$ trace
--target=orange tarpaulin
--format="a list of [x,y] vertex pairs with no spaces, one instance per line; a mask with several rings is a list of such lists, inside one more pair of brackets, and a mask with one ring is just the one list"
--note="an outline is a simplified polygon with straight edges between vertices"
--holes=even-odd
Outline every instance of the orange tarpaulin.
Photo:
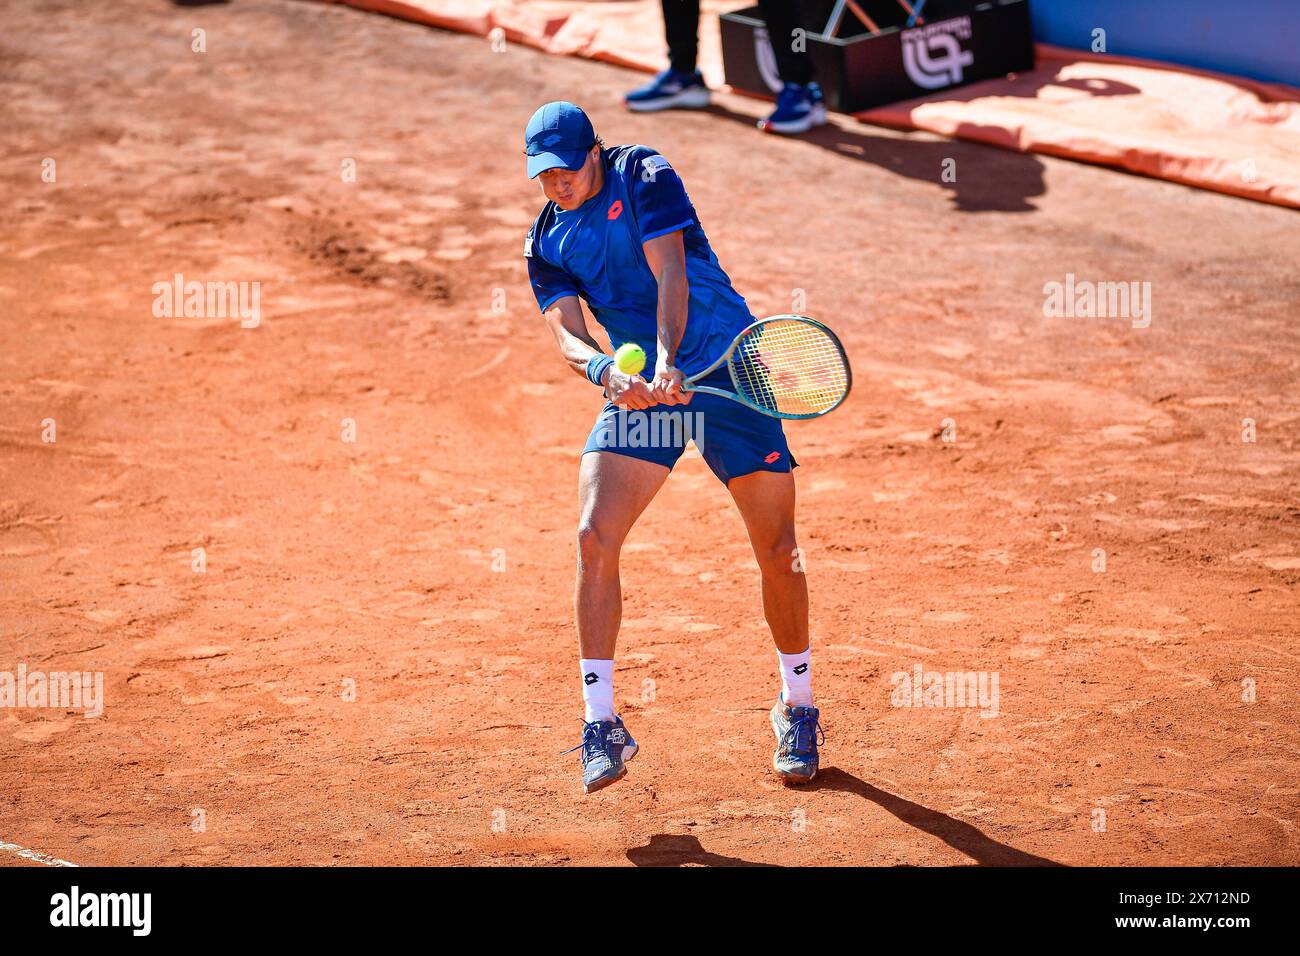
[[1009,148],[1110,165],[1138,173],[1300,209],[1300,91],[1231,77],[1038,45],[1038,68],[1012,78],[991,80],[857,114],[864,121],[907,128],[917,128]]
[[[439,27],[487,36],[492,29],[501,28],[505,39],[557,54],[583,56],[649,71],[661,69],[668,64],[660,0],[527,0],[521,3],[502,0],[327,0]],[[736,0],[701,0],[700,65],[710,85],[717,87],[723,83],[717,14],[754,5]]]
[[[1201,71],[1039,45],[1037,69],[1014,77],[980,82],[858,114],[862,121],[929,131],[1013,149],[1067,157],[1300,209],[1300,90]],[[650,71],[667,65],[659,0],[535,0],[525,3],[491,0],[333,0],[423,23],[487,36],[498,27],[502,38],[555,53],[588,57]],[[703,0],[700,65],[712,87],[723,84],[716,14],[752,5],[747,0]]]

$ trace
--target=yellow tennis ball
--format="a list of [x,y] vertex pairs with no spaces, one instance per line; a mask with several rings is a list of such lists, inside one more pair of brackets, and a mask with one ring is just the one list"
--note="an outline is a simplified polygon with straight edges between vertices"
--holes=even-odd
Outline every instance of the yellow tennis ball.
[[614,356],[616,365],[620,371],[626,374],[636,374],[642,371],[646,364],[646,355],[642,347],[635,343],[626,343],[617,349]]

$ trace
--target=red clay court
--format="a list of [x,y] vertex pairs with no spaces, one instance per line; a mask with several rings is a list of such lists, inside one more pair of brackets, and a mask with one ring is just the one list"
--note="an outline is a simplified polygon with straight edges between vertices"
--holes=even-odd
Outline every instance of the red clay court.
[[[332,5],[272,0],[190,9],[143,3],[88,5],[8,4],[0,70],[7,133],[0,266],[2,432],[0,460],[0,669],[103,672],[104,716],[47,708],[0,709],[0,864],[856,864],[1300,864],[1297,595],[1300,573],[1299,221],[1294,210],[1056,158],[864,124],[845,117],[801,138],[762,137],[753,129],[767,103],[723,94],[701,113],[630,115],[619,100],[644,74],[606,63],[557,56]],[[750,551],[731,500],[697,456],[683,462],[633,533],[624,556],[617,701],[643,748],[624,782],[586,798],[577,780],[578,705],[571,603],[578,456],[599,400],[559,359],[529,291],[521,242],[542,200],[520,157],[523,124],[539,103],[562,97],[583,105],[608,143],[650,143],[680,171],[720,260],[757,315],[789,311],[793,294],[844,337],[856,378],[849,402],[824,420],[791,424],[826,746],[812,787],[786,790],[773,776],[767,711],[779,684]],[[154,286],[175,276],[261,282],[261,322],[153,314]],[[1044,285],[1068,279],[1150,282],[1151,319],[1044,317]],[[998,673],[999,711],[893,706],[893,674],[923,671]],[[207,29],[207,53],[190,54],[194,25]],[[57,160],[57,181],[41,181],[44,157]]]

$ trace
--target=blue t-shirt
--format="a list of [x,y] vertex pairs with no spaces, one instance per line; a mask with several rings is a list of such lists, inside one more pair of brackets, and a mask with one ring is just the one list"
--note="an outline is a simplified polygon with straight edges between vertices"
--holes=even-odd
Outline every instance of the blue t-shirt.
[[608,334],[615,349],[627,342],[637,342],[647,353],[646,379],[652,375],[657,357],[657,283],[642,249],[643,242],[682,229],[689,296],[687,324],[677,350],[675,366],[688,376],[708,367],[727,350],[735,336],[753,320],[745,301],[735,290],[712,250],[681,181],[666,159],[645,145],[625,145],[603,149],[605,180],[601,191],[575,210],[566,211],[548,201],[531,228],[523,246],[532,288],[543,313],[564,295],[579,295]]

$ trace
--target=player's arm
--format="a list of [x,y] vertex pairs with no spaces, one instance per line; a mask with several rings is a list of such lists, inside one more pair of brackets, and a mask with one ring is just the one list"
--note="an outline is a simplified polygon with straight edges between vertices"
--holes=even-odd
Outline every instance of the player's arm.
[[[564,359],[574,371],[586,377],[588,362],[605,354],[589,331],[578,297],[573,295],[558,298],[543,314]],[[610,401],[627,408],[644,409],[656,403],[645,380],[638,375],[629,375],[618,370],[616,366],[611,365],[603,374],[601,382]]]
[[684,376],[676,367],[676,352],[686,328],[689,304],[689,290],[686,272],[683,232],[677,230],[642,243],[646,259],[658,285],[657,318],[657,364],[650,388],[657,401],[667,404],[688,404],[693,396],[681,388]]

